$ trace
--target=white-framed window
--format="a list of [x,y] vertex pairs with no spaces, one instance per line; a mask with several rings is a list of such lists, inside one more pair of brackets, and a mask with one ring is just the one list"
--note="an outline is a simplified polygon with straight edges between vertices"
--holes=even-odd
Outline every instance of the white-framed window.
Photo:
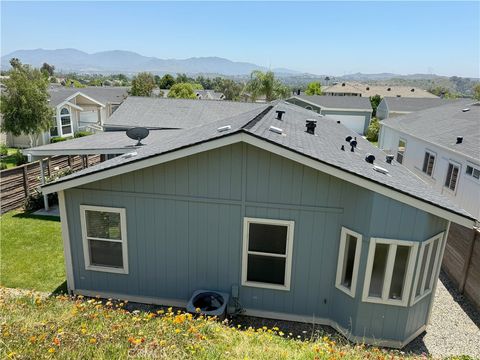
[[433,171],[435,162],[436,154],[428,150],[425,153],[424,160],[423,164],[422,171],[429,176],[432,176]]
[[55,137],[59,136],[58,129],[57,118],[56,114],[54,115],[53,116],[52,123],[52,127],[50,129],[50,135],[51,137]]
[[294,221],[267,219],[254,218],[244,217],[243,244],[242,271],[242,285],[256,287],[281,290],[290,290],[290,285],[293,247]]
[[434,284],[436,271],[439,265],[442,242],[445,233],[442,232],[422,243],[419,253],[419,262],[418,264],[413,287],[411,305],[415,304],[426,296],[431,293]]
[[397,150],[397,155],[396,159],[398,163],[402,164],[403,163],[404,155],[406,150],[407,142],[405,139],[399,139]]
[[453,163],[451,161],[448,166],[445,182],[444,186],[448,189],[452,191],[455,191],[457,186],[459,172],[460,172],[460,166]]
[[86,205],[80,205],[80,209],[82,233],[85,266],[87,270],[92,270],[128,274],[127,232],[126,227],[126,210],[123,208],[117,208]]
[[466,168],[465,174],[470,178],[474,180],[479,181],[480,179],[480,166],[469,163],[467,163]]
[[62,132],[62,136],[70,135],[73,134],[72,124],[71,119],[71,115],[68,109],[66,108],[62,108],[60,112],[60,119]]
[[410,241],[376,238],[371,238],[369,249],[362,300],[365,302],[369,302],[402,306],[407,306],[409,298],[415,263],[418,247],[418,243]]
[[361,252],[362,239],[362,235],[342,226],[341,233],[336,278],[336,287],[352,297],[355,297],[356,286]]

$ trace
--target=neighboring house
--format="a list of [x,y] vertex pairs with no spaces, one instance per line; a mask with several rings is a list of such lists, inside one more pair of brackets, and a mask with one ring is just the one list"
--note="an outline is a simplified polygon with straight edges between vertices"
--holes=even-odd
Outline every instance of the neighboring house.
[[286,100],[291,103],[302,107],[308,110],[312,110],[322,115],[326,115],[331,119],[339,120],[343,125],[359,134],[365,134],[371,121],[372,108],[369,98],[361,97],[346,97],[324,96],[312,95],[314,96],[302,95],[297,95]]
[[[122,146],[127,153],[42,186],[44,194],[58,192],[69,291],[80,294],[183,307],[196,289],[218,290],[231,294],[234,303],[248,315],[332,325],[353,341],[401,347],[423,332],[429,319],[447,232],[451,221],[473,227],[474,219],[400,164],[387,162],[383,152],[359,136],[356,144],[347,142],[357,134],[327,117],[316,123],[311,120],[312,112],[285,102],[269,104],[238,104],[236,115],[217,105],[230,102],[154,99],[141,100],[129,98],[117,112],[129,110],[130,122],[151,127],[150,117],[159,109],[173,119],[183,111],[188,121],[184,126],[181,117],[176,118],[178,130],[152,130],[156,135],[142,140],[143,147],[132,140]],[[187,107],[170,115],[168,103],[174,108]],[[65,142],[73,148],[83,138]],[[106,132],[90,136],[85,139],[112,135]],[[196,116],[200,120],[196,126],[191,123]],[[160,115],[154,123],[162,125]]]
[[418,111],[458,101],[455,99],[429,98],[418,98],[396,97],[384,97],[379,104],[376,111],[376,117],[381,120],[386,119],[390,117],[408,114],[412,112]]
[[[68,88],[57,86],[52,86],[49,90],[50,99],[49,104],[56,110],[52,121],[53,125],[50,131],[45,132],[39,136],[37,145],[42,145],[50,143],[51,139],[57,137],[73,137],[75,132],[83,130],[92,131],[101,131],[103,124],[110,115],[114,112],[127,96],[127,88],[123,87],[100,87]],[[28,136],[24,135],[16,137],[7,133],[7,142],[8,146],[24,148],[30,147],[30,140]]]
[[379,147],[388,153],[394,154],[399,162],[430,184],[439,192],[450,198],[456,204],[480,220],[480,105],[473,103],[471,99],[463,99],[432,108],[397,117],[392,117],[381,122],[381,128],[379,136]]
[[341,82],[322,89],[322,93],[325,95],[336,96],[352,96],[369,97],[377,95],[384,97],[401,97],[424,98],[437,98],[439,97],[424,90],[419,88],[406,86],[375,85],[371,85],[353,82]]

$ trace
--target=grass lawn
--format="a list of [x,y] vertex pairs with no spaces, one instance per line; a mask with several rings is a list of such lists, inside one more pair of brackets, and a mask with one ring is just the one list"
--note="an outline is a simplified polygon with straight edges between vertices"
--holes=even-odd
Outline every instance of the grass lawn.
[[52,292],[65,282],[65,275],[60,222],[58,217],[50,217],[36,216],[17,211],[11,211],[0,216],[0,285],[7,287],[29,289],[40,291]]
[[62,294],[56,297],[42,298],[34,294],[13,295],[9,291],[0,289],[0,322],[1,326],[0,349],[0,358],[37,359],[49,358],[74,359],[217,359],[359,359],[385,360],[390,359],[426,359],[422,356],[410,357],[399,352],[350,344],[343,340],[337,340],[326,337],[307,340],[293,339],[276,327],[255,329],[251,328],[238,328],[200,317],[195,318],[190,315],[178,312],[159,310],[155,312],[124,311],[125,303],[108,301],[103,303],[96,299],[72,298]]
[[16,153],[17,149],[15,148],[8,148],[7,151],[8,151],[8,155],[1,159],[1,162],[6,164],[8,170],[9,169],[15,167],[16,167],[16,165],[13,154]]

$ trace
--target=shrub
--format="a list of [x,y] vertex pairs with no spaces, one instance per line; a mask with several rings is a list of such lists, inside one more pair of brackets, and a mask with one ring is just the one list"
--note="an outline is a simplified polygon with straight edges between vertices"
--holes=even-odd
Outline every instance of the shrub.
[[19,166],[27,163],[27,157],[23,155],[22,151],[19,149],[18,149],[11,155],[13,160],[16,166]]
[[373,118],[371,121],[369,126],[367,130],[366,138],[371,142],[377,142],[378,140],[378,136],[380,127],[379,122],[377,118]]
[[88,131],[77,131],[76,133],[75,131],[74,138],[78,138],[86,136],[92,135],[92,133]]
[[[24,210],[27,212],[32,212],[43,208],[44,206],[43,196],[40,190],[36,189],[28,195],[24,202]],[[47,195],[48,197],[49,205],[53,205],[58,203],[58,197],[56,193]]]
[[66,141],[70,139],[72,137],[55,137],[50,140],[50,143],[54,143]]
[[2,161],[1,163],[0,161],[0,170],[4,170],[7,169],[7,164]]
[[1,144],[0,147],[0,156],[7,156],[8,154],[8,149],[6,145],[5,144]]

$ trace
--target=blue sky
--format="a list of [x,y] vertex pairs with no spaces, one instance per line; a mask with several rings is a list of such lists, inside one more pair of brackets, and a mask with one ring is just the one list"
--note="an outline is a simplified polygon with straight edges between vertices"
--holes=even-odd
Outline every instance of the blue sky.
[[280,2],[179,2],[175,3],[159,2],[1,2],[1,51],[3,55],[18,49],[47,48],[75,48],[88,52],[118,49],[135,51],[143,55],[165,58],[182,58],[204,56],[218,56],[237,61],[246,61],[273,68],[282,67],[311,73],[338,75],[357,72],[369,73],[390,72],[406,74],[411,73],[431,73],[472,77],[479,77],[480,49],[480,2],[474,2]]

